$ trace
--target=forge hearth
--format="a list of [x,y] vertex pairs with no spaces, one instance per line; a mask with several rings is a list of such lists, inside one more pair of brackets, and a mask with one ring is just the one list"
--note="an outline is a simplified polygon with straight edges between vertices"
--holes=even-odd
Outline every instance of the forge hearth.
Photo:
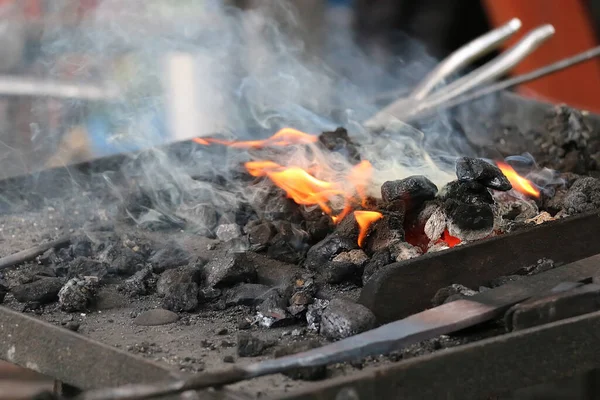
[[[535,237],[531,230],[582,218],[600,208],[600,182],[596,177],[593,151],[584,150],[583,143],[595,143],[595,131],[585,115],[559,107],[551,129],[567,132],[567,143],[554,138],[546,158],[520,148],[501,156],[482,153],[456,156],[446,181],[420,174],[388,176],[373,188],[363,184],[377,177],[376,159],[371,167],[351,133],[341,128],[310,138],[295,136],[292,144],[260,147],[242,146],[221,140],[176,145],[180,162],[150,183],[129,161],[122,161],[91,184],[84,175],[48,181],[59,190],[72,190],[72,179],[83,180],[86,194],[44,199],[43,206],[26,210],[21,205],[2,217],[2,255],[50,240],[59,233],[69,233],[70,245],[46,251],[35,259],[0,271],[0,298],[6,306],[63,327],[77,326],[78,333],[185,371],[197,371],[308,349],[370,329],[382,322],[527,278],[575,260],[573,253],[561,261],[554,244],[550,250],[538,244],[527,250],[517,236]],[[483,337],[476,332],[471,335],[444,337],[427,341],[387,356],[340,367],[347,373],[456,346]],[[501,252],[477,250],[506,239],[503,253],[531,252],[536,258],[509,266],[496,273],[490,264],[479,270],[460,265]],[[194,160],[212,153],[237,159],[230,171],[202,172]],[[290,374],[295,380],[278,382],[281,389],[303,387],[302,379],[322,379],[339,374],[338,367]],[[375,295],[369,291],[382,286],[391,269],[406,269],[404,290]],[[285,180],[291,171],[320,180],[305,186]],[[253,392],[265,391],[263,380],[239,385]],[[571,158],[579,160],[572,168],[545,170],[572,162]],[[319,170],[322,155],[332,170]],[[296,158],[301,150],[315,158]],[[288,170],[299,159],[300,170]],[[304,188],[323,190],[306,195]],[[396,313],[385,314],[384,307]]]

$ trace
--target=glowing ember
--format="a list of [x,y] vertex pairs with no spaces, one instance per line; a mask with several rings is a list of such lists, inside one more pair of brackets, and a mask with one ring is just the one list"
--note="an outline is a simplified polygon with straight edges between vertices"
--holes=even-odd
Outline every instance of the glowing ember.
[[447,229],[445,229],[441,237],[438,241],[438,243],[443,242],[445,243],[451,248],[461,243],[460,239],[451,235]]
[[370,225],[383,217],[381,213],[373,211],[355,211],[354,215],[357,222],[360,230],[358,240],[358,245],[362,248],[364,240],[365,239]]
[[508,179],[512,185],[513,189],[525,194],[535,197],[539,197],[540,193],[538,189],[528,180],[522,177],[509,165],[505,163],[501,162],[497,162],[496,164]]
[[219,144],[237,148],[257,148],[272,147],[285,146],[297,144],[303,144],[314,143],[318,141],[318,137],[308,134],[292,128],[283,128],[269,138],[263,140],[241,141],[229,141],[212,138],[197,138],[191,139],[197,143],[203,145]]

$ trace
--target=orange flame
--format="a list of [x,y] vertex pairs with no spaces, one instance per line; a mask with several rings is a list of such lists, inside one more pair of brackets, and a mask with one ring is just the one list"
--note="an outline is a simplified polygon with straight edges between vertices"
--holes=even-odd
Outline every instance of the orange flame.
[[513,189],[525,194],[535,197],[539,197],[540,193],[538,189],[534,187],[530,181],[525,178],[520,176],[511,166],[505,163],[501,162],[496,162],[497,165],[503,173],[508,179],[512,185]]
[[283,128],[267,139],[262,140],[240,141],[230,141],[213,138],[193,138],[192,140],[197,143],[203,145],[219,144],[236,148],[259,148],[284,146],[298,144],[306,144],[318,142],[318,137],[308,134],[292,128]]
[[364,241],[366,237],[369,227],[375,222],[383,217],[381,213],[373,211],[355,211],[354,215],[357,222],[360,230],[358,240],[358,245],[363,248]]

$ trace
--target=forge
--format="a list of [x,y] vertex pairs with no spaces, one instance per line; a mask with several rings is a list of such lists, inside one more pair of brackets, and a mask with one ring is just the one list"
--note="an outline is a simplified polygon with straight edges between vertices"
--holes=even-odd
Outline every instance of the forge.
[[[2,181],[0,250],[3,257],[34,247],[27,256],[2,263],[0,293],[3,300],[0,350],[5,360],[41,371],[81,390],[160,380],[307,351],[445,303],[524,281],[599,253],[600,183],[597,172],[600,153],[600,117],[563,106],[556,107],[504,93],[456,108],[451,120],[461,141],[471,146],[472,154],[458,155],[436,177],[416,173],[379,176],[378,159],[365,158],[364,144],[354,138],[350,126],[314,135],[286,127],[265,140],[236,141],[216,136],[168,145],[163,148],[109,157],[62,169],[54,169]],[[440,384],[424,383],[424,377],[406,385],[407,398],[418,398],[417,385],[431,395],[464,392],[447,372],[439,371],[437,356],[477,363],[477,344],[517,359],[528,341],[543,336],[550,344],[552,334],[512,334],[519,346],[496,349],[507,327],[501,318],[469,330],[430,339],[393,352],[326,367],[315,367],[238,383],[225,389],[223,396],[314,398],[348,386],[348,379],[358,379],[354,389],[362,394],[385,393],[393,382],[387,374],[379,390],[372,375],[380,369],[403,376],[438,371]],[[559,370],[543,363],[543,354],[535,353],[528,373],[517,367],[502,383],[486,375],[468,391],[468,398],[479,398],[585,372],[563,348],[565,368]],[[194,160],[207,159],[216,165],[226,159],[236,162],[214,170],[199,169]],[[29,344],[38,334],[52,339],[43,349]],[[9,336],[18,324],[28,335]],[[562,279],[580,281],[582,277],[560,275]],[[201,392],[201,398],[215,396],[212,392]],[[415,128],[432,121],[418,121]]]

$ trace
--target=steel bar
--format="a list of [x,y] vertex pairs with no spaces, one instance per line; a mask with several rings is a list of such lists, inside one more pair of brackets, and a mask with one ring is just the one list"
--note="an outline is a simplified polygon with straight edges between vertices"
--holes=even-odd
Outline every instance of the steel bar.
[[[81,335],[0,306],[0,358],[12,363],[35,371],[82,389],[91,389],[123,384],[162,381],[170,379],[176,382],[184,376],[163,365],[152,362],[97,342]],[[217,397],[224,399],[233,398],[244,398],[243,394],[223,391],[218,395],[203,391],[201,398],[210,399]]]
[[11,267],[20,263],[32,260],[39,255],[50,249],[64,247],[70,244],[71,239],[68,235],[55,240],[37,245],[31,248],[0,258],[0,270]]
[[[180,382],[166,382],[148,385],[133,385],[82,393],[81,400],[127,400],[151,398],[193,389],[201,389],[211,386],[219,386],[256,377],[283,372],[302,367],[314,367],[361,359],[365,357],[388,353],[408,345],[473,326],[501,316],[511,305],[547,292],[563,281],[589,281],[600,272],[600,254],[585,260],[530,277],[524,281],[510,284],[478,294],[469,298],[448,303],[422,312],[409,317],[325,346],[305,352],[244,366],[202,373]],[[554,293],[571,290],[573,286],[563,285],[552,292]]]
[[410,94],[409,98],[416,101],[421,101],[440,83],[447,77],[466,65],[496,49],[517,32],[522,25],[521,21],[517,18],[513,18],[507,23],[473,40],[455,51],[437,65],[435,69],[428,74],[425,79],[418,84]]
[[[373,311],[381,323],[396,320],[418,312],[430,306],[430,301],[439,289],[456,283],[475,288],[486,285],[491,280],[500,276],[513,274],[522,267],[534,264],[541,258],[552,259],[557,266],[600,253],[600,244],[597,239],[600,234],[600,214],[593,212],[546,223],[499,236],[456,247],[442,252],[426,254],[418,258],[388,265],[375,273],[363,288],[359,301]],[[397,301],[400,293],[403,301]]]
[[600,351],[600,311],[537,327],[507,334],[404,361],[389,367],[385,367],[323,382],[319,385],[310,389],[291,393],[281,398],[289,400],[331,399],[350,394],[352,399],[373,399],[382,398],[410,400],[415,399],[481,399],[546,382],[551,382],[581,374],[600,367],[600,360],[597,356]]
[[119,94],[117,88],[96,86],[82,83],[62,82],[15,76],[0,76],[0,96],[35,96],[44,97],[71,98],[85,100],[109,100],[117,98]]

